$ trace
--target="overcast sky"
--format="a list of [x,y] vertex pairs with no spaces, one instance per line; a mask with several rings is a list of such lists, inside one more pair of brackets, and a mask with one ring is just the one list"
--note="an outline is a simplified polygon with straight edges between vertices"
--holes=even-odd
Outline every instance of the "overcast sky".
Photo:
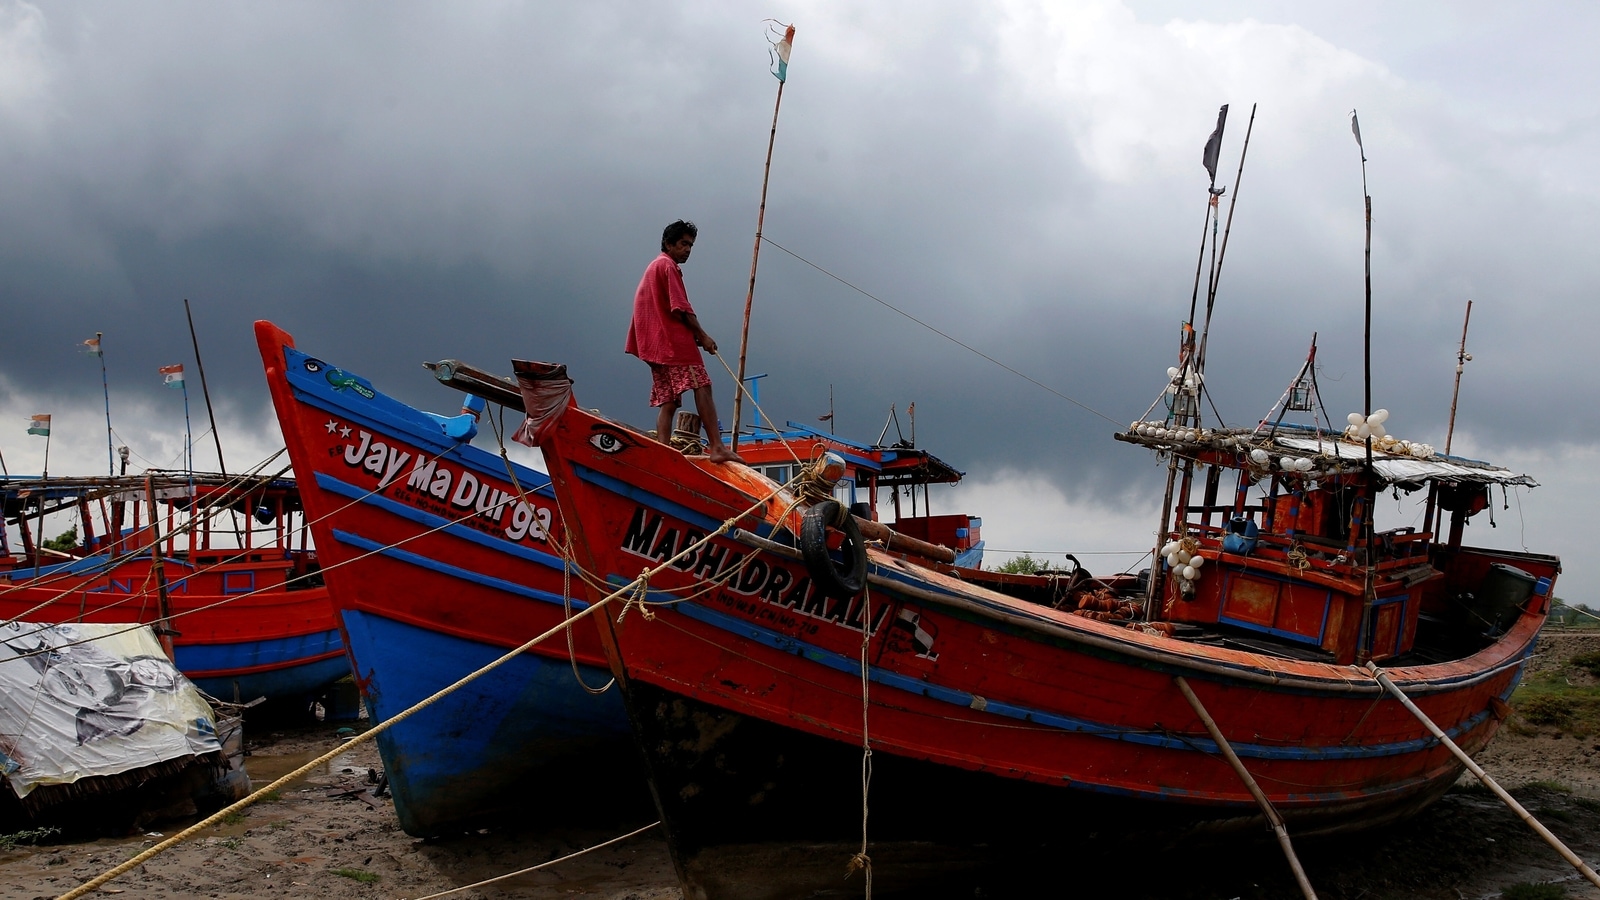
[[[29,414],[53,413],[52,473],[103,471],[104,425],[98,366],[75,345],[104,331],[113,424],[142,464],[173,465],[182,439],[182,403],[159,385],[158,365],[193,362],[181,301],[189,298],[232,468],[280,446],[249,324],[268,317],[295,334],[301,346],[424,408],[455,407],[418,364],[450,355],[504,370],[514,355],[569,363],[583,404],[648,425],[646,367],[621,352],[634,287],[667,221],[686,216],[702,228],[685,279],[702,320],[734,363],[774,93],[762,15],[798,26],[774,155],[765,234],[780,245],[1053,389],[1045,391],[769,246],[763,249],[748,358],[773,416],[815,422],[833,393],[840,434],[875,439],[891,406],[917,402],[917,442],[970,473],[954,502],[983,518],[992,548],[1124,551],[1148,547],[1161,480],[1156,460],[1109,437],[1158,396],[1188,307],[1207,185],[1199,155],[1222,103],[1232,104],[1218,182],[1239,198],[1210,341],[1210,384],[1224,421],[1240,425],[1267,413],[1318,333],[1323,393],[1334,419],[1362,406],[1362,185],[1348,113],[1359,109],[1374,210],[1374,405],[1391,408],[1390,431],[1443,446],[1463,308],[1475,300],[1455,449],[1523,468],[1544,484],[1473,522],[1469,540],[1564,555],[1563,597],[1599,601],[1600,574],[1580,552],[1598,487],[1592,343],[1600,327],[1596,158],[1600,156],[1600,8],[1588,4],[1207,2],[678,4],[368,3],[0,3],[0,449],[11,472],[39,470],[44,441],[24,434]],[[1235,174],[1252,102],[1259,105],[1241,184]],[[725,419],[731,416],[731,379],[711,360]],[[1089,567],[1115,569],[1137,558],[1110,557]]]

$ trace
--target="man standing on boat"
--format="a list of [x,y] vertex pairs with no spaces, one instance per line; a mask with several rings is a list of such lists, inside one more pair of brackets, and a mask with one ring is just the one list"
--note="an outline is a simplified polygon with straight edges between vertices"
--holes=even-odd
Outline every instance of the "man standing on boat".
[[680,219],[666,226],[662,234],[661,253],[647,267],[637,289],[625,351],[649,364],[652,374],[651,405],[658,408],[656,438],[669,445],[674,416],[680,407],[683,392],[693,390],[697,411],[707,434],[709,456],[712,462],[743,461],[722,441],[711,385],[699,348],[715,353],[718,344],[702,329],[687,296],[680,267],[688,260],[697,236],[697,227],[691,223]]

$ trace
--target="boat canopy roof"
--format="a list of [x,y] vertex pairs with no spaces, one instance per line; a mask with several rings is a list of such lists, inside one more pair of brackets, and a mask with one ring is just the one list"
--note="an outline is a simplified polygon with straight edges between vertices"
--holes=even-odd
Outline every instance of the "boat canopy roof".
[[[1389,453],[1374,448],[1372,452],[1373,471],[1385,484],[1436,481],[1464,483],[1492,483],[1536,487],[1538,483],[1529,476],[1485,462],[1464,457],[1435,454],[1432,458],[1421,459],[1408,455]],[[1364,444],[1328,438],[1287,436],[1279,434],[1273,441],[1280,447],[1306,454],[1335,458],[1357,464],[1364,462],[1366,451]]]
[[42,502],[60,504],[104,498],[115,501],[143,502],[146,498],[147,476],[157,501],[187,508],[191,487],[200,507],[225,506],[241,507],[250,497],[256,502],[282,500],[285,511],[299,509],[299,497],[296,482],[292,478],[176,472],[168,472],[115,476],[40,477],[29,475],[0,476],[0,507],[8,518]]
[[[1242,468],[1253,465],[1246,458],[1251,451],[1260,449],[1275,457],[1288,456],[1313,460],[1312,477],[1360,472],[1366,461],[1366,444],[1304,425],[1280,423],[1263,425],[1256,429],[1159,429],[1153,433],[1143,433],[1138,427],[1116,436],[1118,440],[1139,444],[1154,450],[1192,456],[1212,464]],[[1418,485],[1426,482],[1492,484],[1537,487],[1538,483],[1530,476],[1483,461],[1425,450],[1430,455],[1420,456],[1401,450],[1384,451],[1375,446],[1372,450],[1372,473],[1380,485]]]

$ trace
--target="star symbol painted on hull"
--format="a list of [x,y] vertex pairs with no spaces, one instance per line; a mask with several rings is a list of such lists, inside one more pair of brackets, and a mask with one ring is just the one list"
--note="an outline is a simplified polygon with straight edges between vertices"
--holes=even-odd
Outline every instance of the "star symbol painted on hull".
[[336,420],[330,419],[325,426],[327,432],[331,434],[338,430],[339,424]]
[[347,425],[339,428],[340,438],[347,438],[350,436],[352,429]]

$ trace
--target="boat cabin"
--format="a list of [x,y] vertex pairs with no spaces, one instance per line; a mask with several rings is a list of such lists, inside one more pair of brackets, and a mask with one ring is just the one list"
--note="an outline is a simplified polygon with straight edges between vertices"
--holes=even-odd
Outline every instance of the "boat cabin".
[[[783,483],[793,476],[796,456],[807,462],[824,452],[834,452],[846,461],[846,473],[834,487],[835,499],[850,508],[859,519],[884,523],[883,512],[892,511],[894,517],[886,523],[903,536],[950,548],[955,554],[957,567],[981,568],[983,547],[981,518],[965,514],[932,515],[930,486],[958,484],[965,474],[937,457],[902,440],[887,446],[860,443],[789,421],[781,433],[763,427],[741,437],[738,451],[750,466],[774,482]],[[882,510],[880,498],[887,491],[887,510]]]
[[[1199,626],[1222,643],[1287,656],[1348,664],[1369,660],[1400,664],[1458,658],[1486,645],[1509,627],[1530,601],[1548,607],[1551,583],[1561,567],[1556,557],[1462,547],[1465,522],[1486,508],[1491,486],[1535,486],[1531,478],[1487,463],[1435,453],[1430,446],[1385,440],[1368,455],[1366,441],[1309,427],[1265,422],[1255,429],[1172,428],[1163,423],[1138,423],[1116,438],[1171,455],[1177,480],[1172,513],[1148,585],[1148,619]],[[1386,491],[1428,492],[1422,524],[1383,529],[1371,521],[1374,497]],[[1433,522],[1448,516],[1448,539],[1437,542]]]
[[[21,584],[32,579],[70,576],[98,584],[105,590],[135,590],[128,562],[158,557],[178,569],[170,577],[172,591],[223,594],[247,593],[288,583],[289,590],[310,587],[321,581],[312,575],[317,567],[295,482],[291,479],[180,472],[154,472],[140,475],[38,479],[21,475],[0,479],[0,504],[7,528],[0,532],[0,583]],[[42,547],[40,519],[59,514],[73,516],[76,542],[70,546]]]

